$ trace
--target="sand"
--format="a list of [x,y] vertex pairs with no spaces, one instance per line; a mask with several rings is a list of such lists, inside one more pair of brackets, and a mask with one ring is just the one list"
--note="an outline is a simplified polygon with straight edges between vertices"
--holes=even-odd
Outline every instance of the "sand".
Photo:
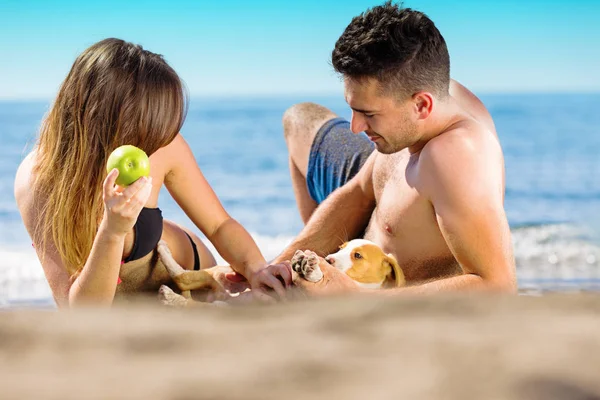
[[586,294],[500,297],[476,295],[386,299],[370,298],[332,298],[263,306],[179,310],[138,303],[106,310],[7,310],[0,313],[0,399],[298,399],[311,398],[358,399],[600,399],[600,296]]

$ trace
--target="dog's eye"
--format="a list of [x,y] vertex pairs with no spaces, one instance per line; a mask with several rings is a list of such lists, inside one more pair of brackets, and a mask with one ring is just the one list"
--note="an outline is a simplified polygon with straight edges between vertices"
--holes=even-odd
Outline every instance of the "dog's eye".
[[362,257],[363,256],[359,253],[358,252],[354,253],[354,258],[357,259],[361,259]]

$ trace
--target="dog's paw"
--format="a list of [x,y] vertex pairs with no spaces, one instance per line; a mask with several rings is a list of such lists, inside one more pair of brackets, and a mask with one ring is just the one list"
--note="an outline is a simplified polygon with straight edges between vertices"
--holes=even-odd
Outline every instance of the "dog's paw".
[[317,254],[311,251],[310,251],[306,258],[306,265],[303,272],[306,279],[312,282],[317,282],[323,279],[323,273],[319,266],[319,258]]
[[300,250],[296,250],[291,260],[291,266],[294,271],[298,273],[300,273],[301,267],[302,262],[305,256],[304,251]]
[[323,278],[323,274],[319,266],[319,258],[316,253],[308,250],[306,251],[297,250],[292,259],[291,262],[292,269],[305,279],[311,282],[318,282]]
[[161,285],[158,292],[158,297],[160,301],[163,305],[175,307],[186,307],[188,300],[182,296],[174,292],[172,289],[165,285]]
[[300,250],[296,250],[291,260],[291,266],[294,271],[300,274],[301,274],[301,269],[303,259],[304,261],[305,256],[304,251]]

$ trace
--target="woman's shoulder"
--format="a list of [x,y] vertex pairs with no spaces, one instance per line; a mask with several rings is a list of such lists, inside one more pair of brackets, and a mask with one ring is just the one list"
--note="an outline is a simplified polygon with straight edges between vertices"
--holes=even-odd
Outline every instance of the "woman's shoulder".
[[35,162],[35,151],[32,151],[25,157],[19,166],[15,177],[14,188],[14,193],[17,204],[21,210],[23,205],[31,202],[32,196],[31,184],[33,176],[33,169]]
[[181,134],[178,134],[173,141],[166,146],[160,149],[150,157],[152,168],[158,168],[165,175],[183,164],[188,164],[191,158],[193,162],[193,155],[189,148],[189,146]]
[[182,147],[187,146],[187,143],[181,134],[182,133],[178,133],[175,137],[169,144],[157,151],[158,154],[162,154],[166,156],[171,156],[181,151]]
[[34,179],[34,168],[36,160],[36,154],[33,150],[22,161],[17,170],[14,183],[14,194],[16,202],[24,224],[27,230],[31,235],[38,217],[38,213],[41,208],[39,202],[40,198],[35,196],[35,192],[33,183]]

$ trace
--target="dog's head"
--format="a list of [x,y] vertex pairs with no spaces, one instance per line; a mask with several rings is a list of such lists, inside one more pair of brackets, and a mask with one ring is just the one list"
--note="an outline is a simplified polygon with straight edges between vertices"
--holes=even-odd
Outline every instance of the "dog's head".
[[390,254],[385,254],[381,248],[374,243],[370,241],[362,239],[356,239],[345,243],[341,246],[339,251],[326,257],[325,260],[330,264],[345,273],[351,278],[363,286],[375,288],[384,287],[394,287],[403,286],[405,283],[404,275],[395,258]]

